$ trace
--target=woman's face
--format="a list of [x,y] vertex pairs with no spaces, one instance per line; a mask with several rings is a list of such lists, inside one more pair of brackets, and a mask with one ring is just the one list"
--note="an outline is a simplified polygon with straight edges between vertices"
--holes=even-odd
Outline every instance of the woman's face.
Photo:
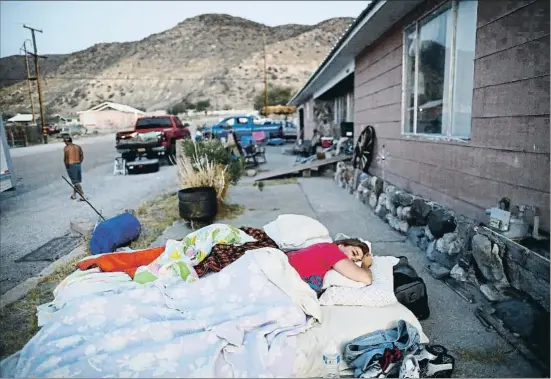
[[340,250],[350,259],[355,262],[361,261],[364,255],[363,251],[361,248],[354,246],[349,246],[339,245]]

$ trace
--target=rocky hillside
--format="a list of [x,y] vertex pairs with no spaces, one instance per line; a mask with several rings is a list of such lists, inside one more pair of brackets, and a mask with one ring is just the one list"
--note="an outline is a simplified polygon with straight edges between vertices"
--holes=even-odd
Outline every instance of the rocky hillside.
[[[23,56],[21,55],[15,55],[0,59],[0,89],[12,85],[21,81],[26,80],[26,68]],[[41,60],[39,70],[40,68],[41,75],[48,75],[55,71],[61,63],[68,55],[62,55],[59,54],[55,55],[48,55],[46,60]],[[29,56],[29,66],[32,77],[35,73],[33,60]]]
[[[298,89],[307,80],[351,22],[352,18],[337,18],[328,20],[313,26],[293,24],[271,27],[233,16],[217,14],[206,14],[185,20],[173,28],[135,42],[100,44],[69,55],[43,77],[44,98],[49,108],[58,112],[69,113],[85,109],[107,100],[152,110],[163,109],[185,98],[189,101],[210,100],[212,108],[250,109],[255,95],[264,88],[263,36],[265,34],[269,85],[288,86]],[[0,89],[0,110],[8,113],[30,108],[25,81]]]

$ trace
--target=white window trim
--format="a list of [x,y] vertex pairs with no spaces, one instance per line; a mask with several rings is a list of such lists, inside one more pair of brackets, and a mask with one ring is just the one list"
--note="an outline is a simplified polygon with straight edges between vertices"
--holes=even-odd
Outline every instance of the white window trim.
[[[453,127],[451,113],[449,119],[449,124],[445,126],[445,134],[417,133],[418,109],[418,96],[414,96],[414,119],[413,132],[406,132],[406,123],[407,95],[406,80],[407,74],[406,59],[407,49],[406,45],[407,41],[407,36],[406,32],[410,27],[415,26],[416,44],[415,49],[417,58],[419,54],[419,23],[432,14],[451,3],[451,7],[453,20],[452,37],[452,47],[450,50],[450,76],[452,84],[448,86],[449,96],[449,103],[453,105],[453,85],[455,70],[455,56],[456,36],[458,12],[458,2],[466,0],[450,0],[439,5],[416,20],[404,28],[402,34],[402,43],[403,47],[402,62],[402,98],[401,121],[401,131],[402,135],[409,136],[426,137],[434,139],[450,139],[462,141],[471,140],[471,136],[452,136],[452,129]],[[415,89],[417,91],[419,71],[419,59],[415,60],[415,73],[414,77]]]

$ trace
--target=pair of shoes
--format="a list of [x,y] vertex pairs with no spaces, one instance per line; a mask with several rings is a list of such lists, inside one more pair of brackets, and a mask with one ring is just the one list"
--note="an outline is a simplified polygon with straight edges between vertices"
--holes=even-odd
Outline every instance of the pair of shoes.
[[421,362],[421,376],[429,378],[451,378],[455,365],[455,360],[453,356],[449,355],[447,349],[440,345],[427,345],[422,348],[415,356],[418,362]]

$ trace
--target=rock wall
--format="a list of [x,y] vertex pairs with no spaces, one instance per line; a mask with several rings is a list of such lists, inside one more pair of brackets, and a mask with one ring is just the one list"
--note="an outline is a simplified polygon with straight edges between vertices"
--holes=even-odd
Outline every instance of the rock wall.
[[395,230],[406,236],[410,242],[424,252],[429,262],[428,268],[432,276],[438,279],[450,277],[460,282],[469,282],[475,284],[489,301],[498,302],[510,300],[510,294],[514,289],[528,295],[549,313],[549,260],[471,220],[431,201],[399,189],[378,177],[361,173],[341,162],[337,166],[335,179],[340,186],[355,195],[357,199],[371,208],[375,214]]

